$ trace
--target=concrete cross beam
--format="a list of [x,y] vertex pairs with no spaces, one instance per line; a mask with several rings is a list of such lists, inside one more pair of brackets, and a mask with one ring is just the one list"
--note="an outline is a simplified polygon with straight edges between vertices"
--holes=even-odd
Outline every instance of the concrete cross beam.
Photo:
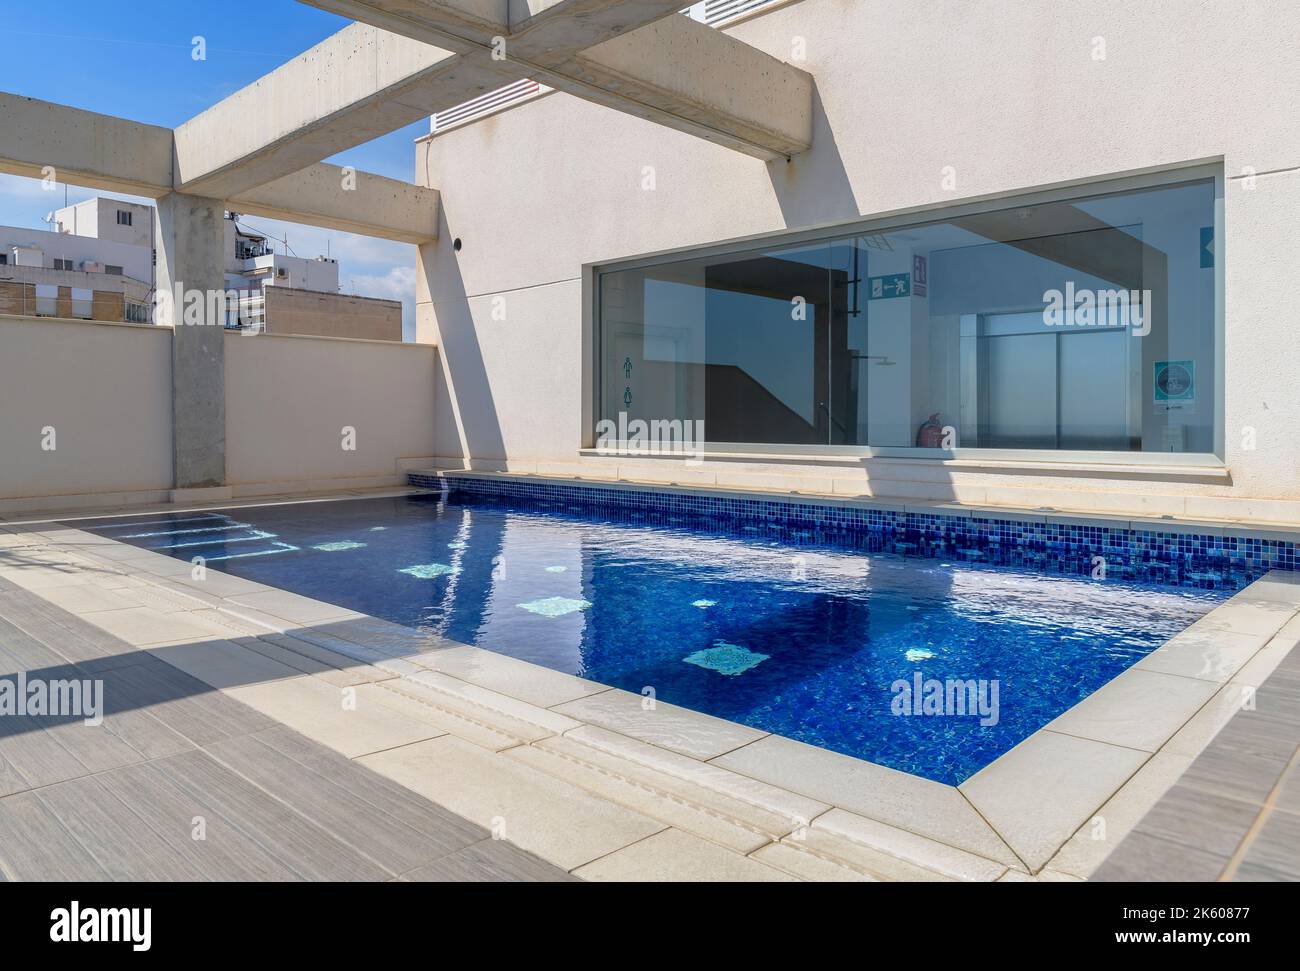
[[301,0],[359,21],[180,126],[175,133],[175,185],[178,191],[228,198],[281,178],[332,155],[526,76],[570,93],[768,159],[797,154],[811,145],[812,78],[805,72],[676,13],[681,0]]
[[230,198],[300,170],[330,156],[428,116],[430,103],[456,104],[499,86],[504,81],[485,59],[477,65],[451,51],[435,47],[364,24],[353,24],[176,128],[174,187],[185,193]]
[[560,59],[545,59],[538,80],[577,96],[717,143],[764,160],[794,156],[811,148],[813,81],[810,74],[687,16],[672,16]]
[[811,147],[812,76],[730,36],[677,13],[683,5],[679,0],[300,0],[306,3],[425,42],[451,46],[472,56],[504,41],[505,62],[495,63],[515,69],[509,80],[527,77],[579,97],[686,132],[766,160],[798,154]]
[[170,191],[172,180],[172,130],[0,91],[0,172],[44,180],[51,175],[54,181],[155,198]]
[[[39,179],[50,176],[57,182],[157,199],[172,192],[173,151],[171,130],[17,95],[0,93],[0,172]],[[436,240],[440,199],[437,190],[320,162],[225,200],[231,209],[284,220],[416,244]]]
[[377,175],[349,170],[325,163],[318,163],[300,171],[252,189],[227,201],[228,207],[239,212],[420,245],[437,239],[441,195],[435,190]]

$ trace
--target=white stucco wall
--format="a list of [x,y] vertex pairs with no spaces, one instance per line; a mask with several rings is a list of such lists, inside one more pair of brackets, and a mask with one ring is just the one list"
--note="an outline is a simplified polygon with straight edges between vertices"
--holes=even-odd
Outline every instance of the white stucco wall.
[[[437,356],[433,347],[378,341],[267,335],[248,336],[231,333],[225,339],[227,442],[227,480],[236,496],[287,491],[404,484],[403,459],[417,467],[433,453],[434,376]],[[355,450],[343,449],[343,428],[355,429]]]
[[[112,504],[115,493],[144,492],[138,499],[161,498],[172,485],[171,418],[171,334],[167,329],[132,325],[0,317],[0,509],[9,499],[101,493],[105,503]],[[45,428],[53,428],[53,450],[42,447],[48,440]]]
[[[725,240],[1205,162],[1221,163],[1228,178],[1219,258],[1225,260],[1225,470],[1216,475],[1003,470],[919,460],[707,464],[694,470],[653,471],[653,464],[621,463],[684,481],[730,481],[788,487],[793,475],[808,489],[1212,515],[1300,519],[1300,384],[1294,378],[1289,299],[1300,283],[1293,237],[1300,211],[1300,127],[1288,124],[1300,85],[1300,6],[1199,0],[1065,4],[1048,0],[948,0],[902,6],[881,0],[800,0],[734,26],[733,35],[786,60],[800,40],[817,83],[813,149],[790,162],[765,163],[564,94],[552,94],[417,145],[418,178],[442,192],[444,224],[439,242],[422,247],[417,311],[420,338],[442,346],[436,449],[448,465],[468,460],[481,467],[609,469],[612,461],[582,457],[584,265]],[[640,188],[647,165],[654,168],[654,191]],[[947,166],[956,172],[955,190],[943,184]],[[1255,430],[1256,448],[1243,448],[1247,428]],[[1251,190],[1241,176],[1252,168],[1259,176]]]
[[[172,417],[172,333],[171,328],[16,317],[0,317],[0,517],[25,511],[111,506],[167,501],[173,485]],[[435,348],[394,342],[272,335],[225,335],[227,479],[234,497],[405,484],[405,469],[428,467],[433,451]],[[356,450],[343,450],[342,427],[355,428]],[[41,448],[52,427],[54,450]]]

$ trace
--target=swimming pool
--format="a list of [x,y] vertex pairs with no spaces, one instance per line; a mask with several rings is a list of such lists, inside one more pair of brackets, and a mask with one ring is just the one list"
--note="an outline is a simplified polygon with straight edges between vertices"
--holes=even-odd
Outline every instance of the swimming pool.
[[525,502],[446,501],[429,495],[287,504],[98,521],[86,528],[121,541],[187,560],[201,555],[212,568],[873,762],[948,784],[960,783],[1220,603],[1228,593],[837,548],[810,537],[773,539],[756,527],[685,521],[647,523],[634,512],[594,514]]

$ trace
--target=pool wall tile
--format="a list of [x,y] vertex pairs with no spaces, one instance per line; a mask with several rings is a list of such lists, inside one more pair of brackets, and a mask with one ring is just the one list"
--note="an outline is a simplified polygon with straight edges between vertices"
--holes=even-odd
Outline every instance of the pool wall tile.
[[988,510],[821,502],[809,497],[792,499],[551,482],[536,478],[511,479],[464,474],[410,473],[410,485],[444,491],[451,502],[470,501],[502,505],[521,504],[554,512],[584,515],[600,514],[614,520],[664,526],[689,526],[727,534],[754,536],[755,531],[793,546],[827,546],[1014,567],[1075,576],[1093,575],[1103,559],[1106,577],[1206,589],[1238,590],[1272,570],[1297,570],[1297,544],[1291,534],[1261,528],[1257,535],[1242,527],[1180,522],[1160,526],[1019,511],[989,516]]

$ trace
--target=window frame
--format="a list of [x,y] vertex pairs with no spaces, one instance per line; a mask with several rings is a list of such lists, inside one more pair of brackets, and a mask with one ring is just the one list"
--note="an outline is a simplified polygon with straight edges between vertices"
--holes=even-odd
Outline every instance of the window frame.
[[883,458],[978,466],[986,463],[1043,466],[1081,465],[1160,466],[1214,470],[1225,469],[1224,370],[1224,208],[1225,176],[1222,160],[1177,165],[1137,174],[1107,176],[1061,183],[1047,188],[1003,192],[954,202],[942,202],[893,211],[875,216],[827,223],[796,231],[782,230],[740,237],[705,245],[673,248],[621,259],[584,264],[584,397],[580,452],[594,453],[595,425],[600,416],[601,361],[600,288],[602,274],[691,259],[731,256],[806,243],[830,242],[846,235],[866,235],[922,226],[991,211],[1069,201],[1206,180],[1213,181],[1215,384],[1213,451],[1208,453],[1143,451],[1106,451],[961,447],[952,449],[894,446],[703,442],[701,451],[731,455],[794,456],[833,458]]

